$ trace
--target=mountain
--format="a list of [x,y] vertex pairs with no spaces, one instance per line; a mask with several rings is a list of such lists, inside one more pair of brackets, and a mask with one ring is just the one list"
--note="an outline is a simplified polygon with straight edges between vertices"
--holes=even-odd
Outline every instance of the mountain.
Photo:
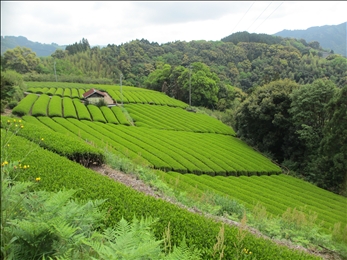
[[38,57],[50,56],[53,53],[58,49],[65,49],[65,46],[59,46],[59,45],[55,43],[47,44],[43,44],[38,42],[34,42],[29,40],[25,37],[21,36],[1,36],[1,55],[9,49],[12,49],[18,46],[30,48],[33,52],[35,52]]
[[346,40],[347,22],[337,25],[330,25],[311,27],[305,30],[285,30],[275,33],[274,36],[288,37],[291,38],[303,39],[307,42],[318,41],[322,48],[332,50],[337,54],[340,54],[347,57],[347,47]]

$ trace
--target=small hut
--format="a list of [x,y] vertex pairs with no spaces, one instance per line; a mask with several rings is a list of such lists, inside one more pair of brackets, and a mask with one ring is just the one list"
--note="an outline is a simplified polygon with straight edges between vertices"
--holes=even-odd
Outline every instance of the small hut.
[[105,93],[104,93],[93,88],[83,94],[84,101],[85,100],[87,100],[89,104],[95,104],[99,102],[101,100],[105,100]]

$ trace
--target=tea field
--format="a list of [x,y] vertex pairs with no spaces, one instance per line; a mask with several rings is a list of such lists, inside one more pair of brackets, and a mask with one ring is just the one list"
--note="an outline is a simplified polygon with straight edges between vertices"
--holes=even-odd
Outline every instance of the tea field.
[[[157,92],[144,89],[122,86],[122,92],[119,86],[50,82],[27,82],[28,92],[26,97],[11,111],[23,121],[24,126],[14,139],[10,149],[10,155],[21,158],[29,149],[30,141],[37,143],[42,148],[38,148],[27,158],[31,167],[22,178],[42,177],[42,188],[55,191],[64,187],[84,190],[77,195],[84,199],[107,198],[106,207],[112,207],[111,215],[115,223],[122,215],[131,220],[133,215],[153,215],[161,220],[154,229],[159,238],[170,221],[173,232],[172,237],[175,242],[180,241],[185,233],[188,243],[198,245],[204,252],[204,259],[210,259],[208,249],[212,249],[221,223],[188,212],[166,202],[147,197],[79,165],[87,166],[104,164],[106,150],[117,156],[126,157],[138,163],[155,169],[157,176],[175,190],[184,192],[194,198],[210,192],[234,199],[251,209],[258,203],[264,206],[269,214],[280,217],[288,208],[299,208],[307,214],[317,214],[317,220],[327,234],[331,234],[336,223],[347,226],[346,210],[347,199],[319,188],[313,185],[282,173],[281,168],[237,138],[233,129],[213,117],[187,109],[187,104]],[[257,259],[316,259],[315,257],[277,245],[272,242],[248,234],[243,247],[251,249]],[[81,101],[82,95],[92,87],[106,92],[115,101],[112,106],[85,105]],[[226,259],[230,259],[235,251],[236,228],[226,227],[225,233],[227,246],[225,253]],[[1,125],[5,129],[8,117],[2,116]]]

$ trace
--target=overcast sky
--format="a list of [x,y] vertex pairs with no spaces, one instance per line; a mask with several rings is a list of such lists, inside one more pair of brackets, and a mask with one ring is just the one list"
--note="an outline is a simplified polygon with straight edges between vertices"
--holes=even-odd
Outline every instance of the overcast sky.
[[174,41],[209,40],[216,41],[238,31],[247,31],[251,33],[260,33],[273,34],[283,30],[306,29],[314,26],[337,25],[347,21],[347,1],[277,1],[273,2],[267,1],[164,1],[105,1],[77,1],[50,1],[42,2],[29,1],[21,2],[1,1],[1,36],[24,36],[31,41],[49,44],[53,42],[62,45],[72,44],[79,41],[83,38],[87,39],[91,45],[119,44],[143,38],[151,42],[165,43]]

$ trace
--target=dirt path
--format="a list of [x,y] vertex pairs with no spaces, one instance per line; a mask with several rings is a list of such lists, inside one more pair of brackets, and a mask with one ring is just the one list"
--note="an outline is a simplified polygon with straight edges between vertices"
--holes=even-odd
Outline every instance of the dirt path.
[[[200,211],[194,208],[189,208],[181,204],[176,202],[169,198],[165,196],[160,192],[154,188],[148,185],[134,175],[130,174],[126,174],[120,171],[113,169],[106,165],[100,166],[95,166],[91,168],[93,170],[112,179],[147,195],[155,197],[157,199],[162,199],[166,201],[174,204],[191,212],[202,215],[208,218],[223,222],[228,225],[240,227],[240,223],[231,220],[223,217],[214,216]],[[306,252],[320,257],[326,260],[337,260],[341,259],[337,256],[334,256],[331,252],[321,253],[314,250],[309,250],[301,246],[293,244],[289,241],[284,241],[274,240],[264,235],[257,230],[253,228],[247,227],[247,230],[256,236],[271,240],[276,243],[280,245],[285,246],[289,248]]]

